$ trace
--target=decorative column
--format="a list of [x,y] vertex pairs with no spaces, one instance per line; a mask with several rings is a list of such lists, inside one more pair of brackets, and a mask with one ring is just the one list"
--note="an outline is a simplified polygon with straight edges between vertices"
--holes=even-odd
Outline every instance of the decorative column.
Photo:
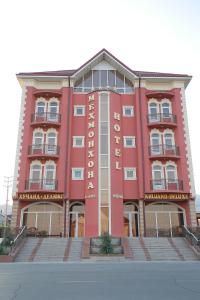
[[193,200],[189,200],[189,204],[190,218],[190,226],[192,227],[196,227],[197,225],[196,214],[195,201]]
[[140,236],[144,236],[144,217],[145,219],[144,212],[144,200],[139,200],[139,212],[140,228]]
[[12,213],[11,227],[14,228],[16,228],[18,224],[17,223],[18,212],[19,204],[19,200],[13,200]]

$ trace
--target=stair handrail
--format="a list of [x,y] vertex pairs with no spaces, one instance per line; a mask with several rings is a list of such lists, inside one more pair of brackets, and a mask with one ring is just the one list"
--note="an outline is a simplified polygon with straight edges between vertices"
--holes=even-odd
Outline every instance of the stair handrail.
[[21,228],[19,232],[13,241],[12,240],[11,249],[9,255],[13,256],[16,250],[20,245],[22,241],[23,241],[26,236],[26,226],[25,226],[21,227]]
[[183,228],[183,232],[185,237],[195,249],[199,252],[200,252],[200,240],[187,228],[184,224]]

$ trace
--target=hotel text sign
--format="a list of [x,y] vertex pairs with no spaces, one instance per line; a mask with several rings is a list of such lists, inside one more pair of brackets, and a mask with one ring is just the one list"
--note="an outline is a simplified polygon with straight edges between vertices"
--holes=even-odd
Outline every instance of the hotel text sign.
[[119,162],[121,155],[121,149],[119,148],[121,143],[120,130],[121,132],[120,123],[119,125],[120,121],[121,116],[120,113],[114,112],[114,119],[115,121],[114,126],[114,130],[115,134],[114,139],[116,146],[115,150],[114,148],[115,159],[116,157],[115,165],[115,169],[117,170],[121,170],[120,161]]
[[145,194],[144,196],[144,199],[149,200],[153,199],[153,200],[157,199],[155,200],[188,200],[190,198],[190,194],[184,194],[174,193],[170,194],[166,193],[161,194],[161,193],[153,193],[149,194]]
[[51,200],[57,201],[65,199],[64,198],[64,194],[62,193],[52,193],[52,194],[50,193],[46,194],[48,193],[41,194],[43,193],[18,193],[17,199],[18,198],[20,200]]
[[94,93],[93,95],[89,95],[88,100],[88,150],[87,154],[88,158],[88,169],[87,176],[88,182],[87,189],[89,190],[94,189],[94,178],[95,174],[94,170],[95,162],[95,156],[94,152],[95,143],[94,139],[95,135],[95,130],[94,132],[95,126],[95,110],[94,97]]

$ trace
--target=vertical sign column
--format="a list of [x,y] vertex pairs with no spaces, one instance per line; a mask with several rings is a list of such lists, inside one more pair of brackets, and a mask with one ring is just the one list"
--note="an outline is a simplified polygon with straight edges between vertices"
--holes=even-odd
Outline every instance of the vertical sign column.
[[85,203],[86,201],[85,210],[85,236],[90,237],[98,235],[98,106],[96,94],[88,94],[86,100],[86,157],[86,161],[85,184]]
[[109,93],[103,92],[99,94],[99,236],[106,232],[111,233],[110,212],[110,131],[109,108]]
[[123,236],[123,175],[122,156],[123,152],[122,123],[122,117],[121,110],[122,112],[121,101],[121,96],[116,94],[111,94],[110,105],[110,128],[111,132],[110,139],[111,146],[110,148],[111,170],[111,222],[112,232],[111,232],[113,236]]

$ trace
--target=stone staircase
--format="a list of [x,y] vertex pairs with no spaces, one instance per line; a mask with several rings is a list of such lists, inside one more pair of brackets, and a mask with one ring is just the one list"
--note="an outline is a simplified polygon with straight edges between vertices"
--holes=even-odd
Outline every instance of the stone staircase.
[[191,247],[190,247],[185,239],[180,237],[176,238],[167,238],[163,237],[157,238],[146,237],[144,238],[128,238],[129,244],[130,249],[131,247],[132,255],[132,259],[138,261],[146,261],[144,260],[151,261],[190,261],[199,260],[198,256],[195,253]]
[[63,238],[44,238],[42,243],[40,247],[39,247],[33,260],[33,261],[38,262],[48,262],[53,261],[57,262],[59,261],[63,261],[65,250],[67,246],[68,240],[69,239]]
[[83,240],[82,238],[73,238],[75,239],[71,239],[71,244],[69,254],[67,261],[80,261],[81,259],[82,244]]
[[70,239],[57,237],[49,237],[47,238],[27,238],[25,243],[23,247],[16,257],[15,262],[26,262],[30,261],[35,262],[50,262],[73,261],[80,261],[81,257],[82,243],[82,239]]
[[35,248],[38,242],[38,239],[36,238],[27,238],[23,247],[15,259],[15,262],[28,262],[30,258],[34,248]]

